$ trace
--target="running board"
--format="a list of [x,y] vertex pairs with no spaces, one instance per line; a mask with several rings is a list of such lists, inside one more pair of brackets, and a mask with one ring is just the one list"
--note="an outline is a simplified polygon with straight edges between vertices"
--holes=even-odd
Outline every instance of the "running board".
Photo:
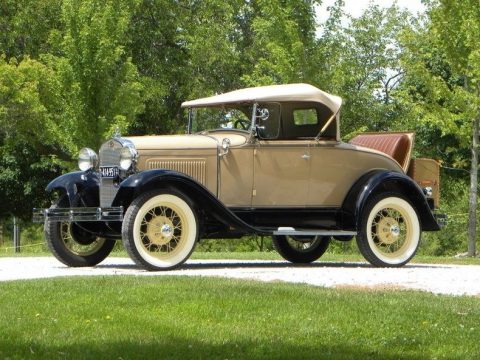
[[279,227],[277,230],[273,231],[273,235],[283,235],[306,236],[356,236],[357,232],[353,231],[331,230],[316,229],[306,230],[297,230],[291,227]]

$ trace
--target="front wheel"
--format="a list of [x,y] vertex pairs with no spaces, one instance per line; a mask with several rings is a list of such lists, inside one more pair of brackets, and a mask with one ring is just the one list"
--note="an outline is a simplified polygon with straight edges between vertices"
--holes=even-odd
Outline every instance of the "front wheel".
[[283,258],[293,263],[309,263],[314,261],[321,257],[324,254],[328,247],[330,242],[330,237],[322,236],[285,236],[273,236],[272,240],[274,247]]
[[82,229],[74,223],[66,222],[52,222],[47,220],[44,231],[47,245],[54,256],[61,262],[70,267],[82,267],[93,266],[104,260],[110,253],[115,245],[115,241],[98,237]]
[[188,259],[193,250],[198,238],[199,229],[197,218],[190,200],[182,193],[174,190],[162,191],[154,191],[143,194],[133,201],[126,212],[122,227],[122,238],[124,246],[131,258],[139,265],[149,270],[166,270],[176,268]]
[[407,263],[415,254],[420,243],[421,231],[418,215],[412,205],[407,201],[400,197],[387,195],[380,195],[369,201],[362,216],[360,230],[356,238],[357,244],[361,253],[372,265],[380,267],[400,267]]

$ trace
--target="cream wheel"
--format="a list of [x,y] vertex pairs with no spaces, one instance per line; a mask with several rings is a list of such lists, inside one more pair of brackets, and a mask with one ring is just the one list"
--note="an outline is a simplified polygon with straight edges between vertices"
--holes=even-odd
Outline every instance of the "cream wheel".
[[361,228],[357,237],[357,243],[361,252],[368,261],[374,265],[379,266],[401,266],[407,263],[415,254],[419,244],[421,232],[420,225],[416,211],[411,204],[402,198],[394,196],[378,197],[369,202],[362,217]]
[[126,212],[122,228],[122,238],[128,253],[136,263],[150,270],[162,270],[174,268],[183,263],[190,255],[196,243],[198,235],[198,222],[189,200],[185,195],[175,191],[165,192],[166,193],[152,192],[143,195],[134,200]]

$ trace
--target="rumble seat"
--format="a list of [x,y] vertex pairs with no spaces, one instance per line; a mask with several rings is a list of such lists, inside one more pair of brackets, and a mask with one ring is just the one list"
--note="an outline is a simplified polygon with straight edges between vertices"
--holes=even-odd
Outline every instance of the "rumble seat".
[[413,147],[414,133],[404,132],[396,132],[392,133],[367,133],[361,134],[351,139],[349,143],[353,145],[360,146],[376,150],[384,153],[388,155],[398,162],[405,172],[407,172],[409,166],[411,153]]

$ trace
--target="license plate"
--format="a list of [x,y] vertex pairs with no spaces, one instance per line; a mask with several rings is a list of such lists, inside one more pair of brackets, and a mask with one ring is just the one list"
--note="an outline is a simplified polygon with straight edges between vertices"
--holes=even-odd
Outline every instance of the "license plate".
[[101,177],[106,178],[114,178],[119,176],[119,168],[114,166],[107,166],[105,167],[100,167],[100,169]]

